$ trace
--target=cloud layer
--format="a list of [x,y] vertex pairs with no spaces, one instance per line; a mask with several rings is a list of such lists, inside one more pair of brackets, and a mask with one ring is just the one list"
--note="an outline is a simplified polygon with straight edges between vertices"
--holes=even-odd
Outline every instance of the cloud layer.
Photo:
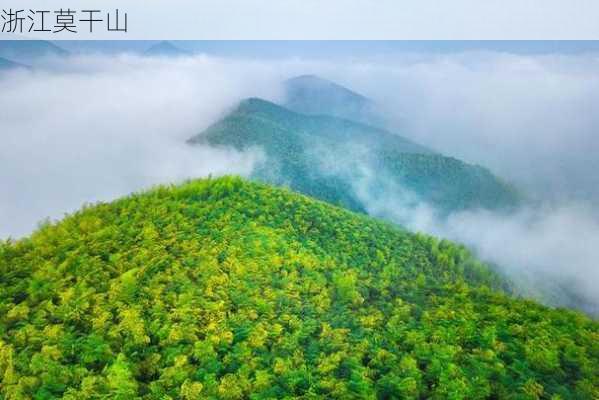
[[233,173],[246,174],[260,155],[259,151],[242,154],[231,150],[186,146],[185,140],[205,127],[240,98],[250,95],[275,96],[272,84],[262,84],[260,76],[270,79],[266,73],[253,74],[251,80],[244,77],[252,65],[237,66],[202,57],[177,61],[155,60],[124,56],[115,58],[91,57],[50,64],[45,71],[6,73],[0,81],[1,136],[0,157],[0,185],[2,192],[0,203],[0,237],[20,236],[31,231],[39,221],[48,217],[57,218],[80,207],[83,203],[112,199],[153,185],[213,174]]
[[571,202],[554,205],[525,206],[511,215],[498,214],[483,210],[472,210],[452,214],[447,218],[441,218],[436,210],[400,186],[390,182],[383,191],[374,196],[369,188],[374,180],[379,188],[381,181],[374,178],[376,172],[362,168],[362,179],[354,180],[354,188],[359,197],[367,206],[368,213],[396,222],[414,231],[423,232],[465,244],[480,258],[495,265],[517,285],[517,292],[524,296],[536,298],[550,305],[578,308],[593,315],[599,315],[599,270],[597,262],[599,258],[599,219],[587,204]]
[[112,199],[155,184],[214,174],[232,173],[247,174],[262,156],[260,150],[241,153],[226,149],[186,146],[185,140],[201,131],[241,98],[255,96],[276,100],[281,96],[280,80],[295,75],[313,73],[329,78],[372,97],[391,115],[390,124],[403,135],[450,155],[481,164],[517,183],[534,200],[529,206],[508,218],[480,211],[464,212],[439,221],[434,210],[394,184],[388,183],[383,195],[369,196],[368,181],[376,173],[364,165],[358,168],[362,177],[355,182],[356,192],[368,203],[371,212],[400,222],[411,228],[466,243],[483,258],[499,265],[509,274],[537,289],[549,303],[571,305],[571,297],[560,295],[561,290],[581,296],[586,311],[598,313],[599,260],[599,151],[599,58],[591,55],[531,56],[494,53],[431,54],[382,55],[378,58],[341,62],[294,59],[257,61],[200,56],[173,60],[144,58],[130,55],[73,57],[65,60],[48,60],[41,69],[0,74],[0,145],[0,238],[22,236],[32,231],[40,220],[59,217],[78,208],[84,203]]
[[385,62],[357,64],[348,72],[331,75],[362,90],[380,102],[393,117],[392,125],[415,140],[462,159],[489,167],[495,172],[525,187],[529,193],[545,199],[581,199],[599,202],[599,174],[594,173],[599,167],[599,57],[593,54],[532,56],[497,53],[469,53],[433,56],[415,55]]

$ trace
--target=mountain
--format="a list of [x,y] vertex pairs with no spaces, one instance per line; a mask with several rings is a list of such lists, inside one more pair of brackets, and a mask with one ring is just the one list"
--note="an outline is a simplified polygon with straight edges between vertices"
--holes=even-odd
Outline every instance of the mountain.
[[317,115],[324,114],[352,120],[372,125],[380,126],[384,125],[384,118],[377,110],[375,102],[362,95],[335,83],[313,75],[303,75],[284,81],[285,97],[283,105],[287,108],[302,114]]
[[172,57],[189,56],[190,53],[176,46],[170,42],[166,41],[163,41],[153,45],[144,52],[144,55],[148,56],[159,57]]
[[15,61],[16,62],[26,64],[33,65],[42,58],[51,57],[63,57],[69,55],[69,52],[52,43],[52,42],[41,40],[0,40],[0,57]]
[[5,70],[10,70],[14,69],[19,68],[29,69],[30,67],[26,66],[26,65],[14,62],[7,59],[3,58],[0,57],[0,71]]
[[414,203],[424,201],[444,213],[473,208],[506,209],[518,205],[519,197],[515,191],[482,167],[467,164],[453,158],[442,156],[429,149],[381,129],[344,119],[329,116],[300,114],[264,100],[252,98],[241,102],[233,111],[198,135],[189,140],[190,144],[206,143],[218,146],[230,146],[242,151],[255,147],[263,148],[267,159],[254,170],[253,177],[266,182],[278,185],[287,185],[294,190],[360,212],[367,211],[369,200],[363,197],[388,195],[399,203],[401,197],[407,202]]
[[110,203],[89,206],[57,223],[44,225],[28,239],[0,243],[0,392],[3,398],[228,399],[305,398],[541,398],[594,399],[599,393],[599,324],[576,312],[547,308],[533,302],[508,297],[503,281],[461,247],[408,231],[291,192],[233,178],[193,181],[180,186],[161,187]]

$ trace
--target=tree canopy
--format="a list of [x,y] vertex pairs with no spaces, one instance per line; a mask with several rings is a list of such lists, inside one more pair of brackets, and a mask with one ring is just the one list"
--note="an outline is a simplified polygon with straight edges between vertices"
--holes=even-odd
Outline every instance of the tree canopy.
[[599,324],[577,312],[547,307],[510,296],[508,284],[461,246],[416,233],[297,194],[233,177],[192,181],[178,186],[164,186],[112,202],[88,206],[57,223],[46,223],[28,238],[0,243],[0,397],[7,399],[135,399],[202,399],[343,398],[392,399],[396,398],[473,399],[599,399]]

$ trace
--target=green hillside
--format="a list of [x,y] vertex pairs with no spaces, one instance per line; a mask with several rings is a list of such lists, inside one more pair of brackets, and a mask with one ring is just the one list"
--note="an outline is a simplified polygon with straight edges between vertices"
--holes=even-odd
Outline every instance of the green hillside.
[[483,208],[496,210],[510,208],[518,204],[519,198],[515,190],[491,174],[488,170],[437,154],[431,150],[387,131],[348,120],[329,116],[312,116],[300,114],[266,101],[254,98],[243,101],[228,115],[188,142],[193,144],[206,142],[212,145],[229,146],[242,150],[257,146],[265,150],[267,160],[253,172],[253,177],[272,184],[288,186],[294,190],[362,213],[366,207],[363,200],[359,198],[353,185],[362,178],[362,167],[366,166],[376,173],[372,187],[387,188],[389,181],[401,186],[445,213],[464,209]]
[[29,238],[0,244],[0,397],[7,399],[138,399],[262,399],[287,398],[580,399],[599,398],[599,325],[577,312],[550,309],[529,301],[511,299],[500,290],[506,284],[461,247],[410,232],[285,190],[232,178],[194,181],[180,186],[159,188],[110,203],[90,206],[56,224],[45,224]]

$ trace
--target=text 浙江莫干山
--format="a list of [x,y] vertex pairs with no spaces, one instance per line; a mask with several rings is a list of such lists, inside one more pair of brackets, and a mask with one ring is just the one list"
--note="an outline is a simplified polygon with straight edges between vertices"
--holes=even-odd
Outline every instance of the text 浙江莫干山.
[[57,34],[75,34],[82,31],[88,31],[92,33],[101,29],[111,32],[127,32],[127,12],[121,12],[119,16],[119,9],[106,12],[102,10],[95,9],[75,10],[61,8],[57,10],[7,9],[2,9],[0,15],[3,23],[2,30],[3,33],[20,33],[41,32]]

